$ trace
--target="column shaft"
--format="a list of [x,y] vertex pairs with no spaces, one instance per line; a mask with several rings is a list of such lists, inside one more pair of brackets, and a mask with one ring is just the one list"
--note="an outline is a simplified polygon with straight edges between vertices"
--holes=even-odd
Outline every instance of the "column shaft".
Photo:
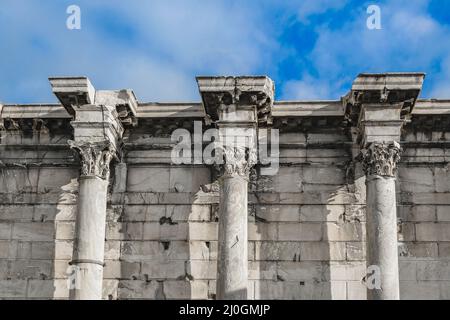
[[72,265],[75,266],[75,286],[71,291],[71,299],[82,300],[97,300],[102,298],[103,265],[104,257],[105,231],[106,211],[107,193],[108,181],[95,176],[82,176],[79,180],[78,208],[76,230],[76,235],[73,260]]
[[367,266],[375,266],[379,267],[380,273],[380,289],[374,288],[368,288],[368,299],[373,300],[397,300],[400,298],[399,287],[399,268],[398,264],[397,231],[396,199],[395,188],[395,178],[391,177],[373,176],[368,176],[366,181],[367,189]]
[[367,283],[367,294],[369,300],[396,300],[400,299],[399,288],[399,277],[397,231],[396,196],[395,180],[397,169],[397,165],[400,160],[401,149],[399,143],[395,142],[372,142],[362,153],[364,170],[366,174],[366,199],[367,261],[368,268]]
[[248,180],[238,175],[221,178],[220,198],[218,248],[219,252],[218,259],[217,299],[235,300],[240,299],[247,299],[248,265],[248,238],[247,195]]

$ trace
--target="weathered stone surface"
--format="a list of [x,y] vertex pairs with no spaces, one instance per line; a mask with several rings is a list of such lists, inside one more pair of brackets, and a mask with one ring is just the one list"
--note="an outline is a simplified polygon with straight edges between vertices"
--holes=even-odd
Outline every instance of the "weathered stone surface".
[[[183,104],[138,103],[130,91],[89,91],[83,78],[58,86],[55,92],[64,105],[6,105],[0,107],[0,298],[71,299],[67,283],[69,263],[80,266],[87,275],[82,279],[91,293],[82,297],[100,299],[215,299],[236,288],[245,293],[248,299],[368,299],[365,283],[366,264],[374,263],[366,247],[379,249],[380,264],[388,267],[399,261],[400,299],[450,299],[449,259],[450,255],[450,187],[447,119],[450,108],[447,101],[416,100],[421,76],[399,75],[359,76],[350,94],[339,102],[274,102],[271,81],[265,77],[202,78],[200,88],[203,103]],[[262,127],[269,126],[280,132],[280,168],[274,176],[263,176],[253,150],[228,147],[223,168],[224,176],[245,178],[254,164],[248,187],[235,192],[218,188],[220,175],[213,167],[203,164],[173,165],[171,158],[171,132],[177,128],[186,128],[192,135],[194,121],[204,121],[203,129],[217,126],[222,134],[229,134],[239,121],[237,132],[257,134]],[[394,141],[401,142],[402,152],[395,186],[377,202],[365,188],[370,183],[356,158],[361,149],[372,148],[373,159],[366,164],[367,173],[394,176],[398,158]],[[101,195],[98,188],[83,192],[82,180],[85,175],[110,176]],[[227,279],[239,279],[223,290],[218,280],[218,262]],[[71,101],[69,83],[80,85],[81,101]],[[104,143],[105,148],[96,153],[82,151],[80,145]],[[391,228],[389,234],[382,228],[372,232],[374,218]],[[70,151],[67,139],[76,139],[79,155]],[[386,257],[385,248],[397,248],[399,255]],[[239,248],[223,245],[235,239],[238,230]],[[384,208],[395,193],[391,211]],[[219,221],[226,222],[220,227],[225,236],[219,238]],[[376,187],[376,195],[387,190]]]
[[320,223],[298,223],[294,224],[290,223],[291,224],[285,223],[278,223],[278,239],[282,241],[319,241],[323,239],[323,225]]
[[314,241],[310,242],[304,242],[300,243],[300,261],[317,261],[333,261],[346,260],[346,247],[344,242],[319,242]]
[[[55,225],[50,222],[48,223],[15,223],[13,226],[12,235],[12,239],[31,241],[52,241],[55,236]],[[60,233],[56,232],[56,236],[59,238]]]
[[427,223],[423,223],[415,224],[416,238],[417,241],[450,241],[450,224]]
[[265,241],[261,242],[255,242],[255,260],[268,261],[300,261],[300,244],[302,243],[296,242],[272,241]]
[[168,168],[154,167],[135,167],[131,166],[128,168],[127,187],[127,191],[132,192],[137,192],[141,191],[150,192],[168,192],[170,188],[169,185],[170,179],[170,171]]

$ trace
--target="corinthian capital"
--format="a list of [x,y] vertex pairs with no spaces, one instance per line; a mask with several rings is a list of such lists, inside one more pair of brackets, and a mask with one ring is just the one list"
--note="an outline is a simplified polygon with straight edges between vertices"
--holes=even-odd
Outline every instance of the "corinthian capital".
[[109,170],[111,160],[115,157],[116,153],[110,142],[98,142],[94,143],[90,142],[77,142],[70,140],[68,142],[71,148],[77,151],[80,156],[81,160],[81,174],[84,176],[96,176],[103,179],[108,179],[110,171]]
[[256,152],[253,148],[244,147],[240,146],[222,146],[223,157],[222,172],[224,177],[235,176],[240,176],[246,179],[248,179],[251,168],[255,165],[257,161],[257,157]]
[[400,155],[402,150],[400,146],[397,142],[385,143],[372,142],[367,148],[362,150],[360,157],[363,163],[363,167],[366,175],[376,175],[388,177],[395,177],[397,169],[397,165],[400,159]]

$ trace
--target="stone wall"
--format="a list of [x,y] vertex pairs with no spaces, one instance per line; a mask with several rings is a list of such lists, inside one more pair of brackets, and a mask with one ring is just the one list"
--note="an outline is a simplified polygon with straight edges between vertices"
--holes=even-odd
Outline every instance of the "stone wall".
[[[253,175],[249,196],[249,299],[366,299],[366,289],[362,281],[365,275],[365,207],[363,183],[349,174],[351,155],[348,138],[337,131],[327,130],[321,133],[287,133],[281,135],[281,143],[305,144],[303,147],[281,149],[281,164],[278,174],[272,177]],[[175,299],[179,298],[214,299],[216,278],[218,201],[217,194],[203,192],[201,187],[212,182],[211,169],[206,166],[155,164],[154,151],[132,151],[126,164],[116,165],[111,197],[108,207],[103,295],[104,299]],[[0,246],[1,298],[68,298],[67,269],[72,256],[76,211],[78,166],[52,167],[44,164],[40,166],[5,166],[1,167]],[[449,149],[406,147],[399,170],[398,192],[399,246],[401,298],[449,299],[450,277],[449,255],[450,251],[450,176],[448,164]],[[31,163],[44,162],[42,155],[34,151],[20,151]],[[422,133],[405,135],[405,144],[429,141]],[[66,149],[53,153],[52,157],[72,159],[70,151]],[[317,143],[325,141],[332,147],[317,148]],[[2,160],[11,153],[2,152]],[[60,137],[63,145],[65,137]]]
[[[397,256],[377,252],[371,257],[369,253],[388,237],[396,249],[395,229],[387,235],[383,225],[371,238],[367,211],[380,216],[397,217],[397,229],[400,299],[450,299],[450,101],[426,100],[415,101],[419,92],[410,86],[417,74],[359,75],[350,94],[339,101],[317,102],[279,102],[272,106],[273,85],[267,77],[199,78],[203,104],[138,104],[131,90],[95,92],[87,78],[52,78],[55,93],[63,105],[0,105],[0,299],[83,299],[213,299],[230,296],[230,288],[218,289],[218,261],[233,270],[229,257],[242,261],[248,259],[248,276],[236,285],[231,271],[224,279],[234,289],[246,282],[248,299],[367,299],[366,269],[370,259],[382,259],[383,266],[396,268]],[[200,121],[205,129],[223,125],[236,125],[235,115],[245,116],[247,129],[266,124],[280,131],[280,168],[274,176],[260,174],[262,167],[246,158],[248,173],[229,171],[231,179],[248,179],[248,201],[237,206],[236,212],[223,206],[220,174],[216,167],[203,164],[174,164],[171,158],[173,129],[184,128],[194,135],[194,121]],[[386,211],[380,203],[368,201],[366,181],[371,177],[360,154],[380,141],[393,141],[402,147],[400,162],[388,157],[383,160],[387,166],[370,168],[384,181],[395,183],[397,211]],[[219,218],[232,219],[233,228],[220,230],[233,234],[246,220],[233,220],[234,214],[248,217],[248,233],[243,233],[248,255],[219,249]],[[71,266],[86,267],[87,273],[103,269],[103,280],[75,296],[69,286]],[[109,184],[103,199],[81,191],[86,178],[100,186]],[[394,93],[381,98],[376,83],[381,76],[394,83]],[[226,96],[236,100],[229,108],[243,108],[235,114],[217,114],[216,101],[223,112]],[[81,221],[97,225],[80,233]],[[78,106],[71,103],[73,91],[84,104]],[[224,201],[242,201],[242,194]]]

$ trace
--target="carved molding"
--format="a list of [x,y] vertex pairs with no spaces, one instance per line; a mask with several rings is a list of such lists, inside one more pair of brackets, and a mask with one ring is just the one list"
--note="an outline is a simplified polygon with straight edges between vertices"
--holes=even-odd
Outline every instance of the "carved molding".
[[366,149],[362,150],[359,157],[363,164],[363,168],[366,175],[376,175],[388,177],[395,177],[397,170],[397,165],[400,160],[400,157],[402,150],[400,146],[397,142],[386,143],[382,143],[374,142],[369,145]]
[[223,164],[221,164],[222,177],[239,176],[249,180],[250,169],[257,163],[257,157],[256,150],[241,146],[222,146],[223,160]]
[[106,141],[104,142],[93,143],[89,142],[77,142],[70,140],[68,142],[71,148],[77,151],[80,156],[81,160],[81,174],[84,176],[96,176],[103,179],[108,179],[110,172],[110,164],[112,159],[116,156],[116,152],[112,146],[111,143]]

